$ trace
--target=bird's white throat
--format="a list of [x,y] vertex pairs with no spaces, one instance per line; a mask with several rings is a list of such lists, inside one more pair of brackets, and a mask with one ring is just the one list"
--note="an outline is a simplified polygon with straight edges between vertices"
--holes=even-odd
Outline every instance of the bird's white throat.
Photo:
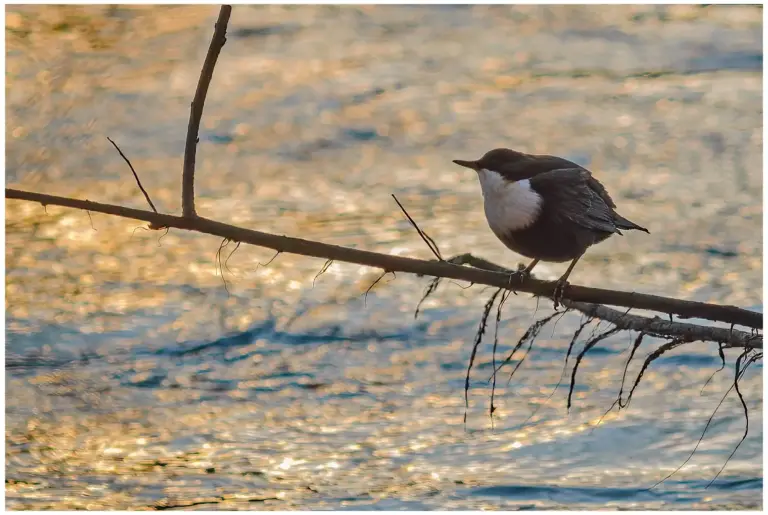
[[542,201],[541,196],[532,188],[529,179],[512,182],[506,180],[499,174],[491,170],[481,169],[478,174],[484,199],[484,208],[486,217],[490,227],[497,236],[501,237],[510,231],[523,229],[534,223],[540,212]]

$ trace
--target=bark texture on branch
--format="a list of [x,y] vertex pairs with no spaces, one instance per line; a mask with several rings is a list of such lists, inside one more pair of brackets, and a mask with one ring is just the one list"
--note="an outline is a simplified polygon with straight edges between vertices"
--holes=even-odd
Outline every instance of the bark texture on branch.
[[[510,277],[507,273],[462,266],[446,261],[428,261],[361,250],[241,228],[201,217],[186,218],[119,206],[6,188],[6,198],[38,202],[44,205],[56,205],[102,213],[149,222],[155,225],[199,232],[272,249],[277,251],[365,265],[390,271],[449,278],[503,288],[510,287]],[[655,311],[690,318],[699,318],[758,329],[762,329],[762,314],[732,306],[727,306],[682,300],[652,295],[570,285],[562,296],[564,300],[592,304],[602,304]],[[551,298],[555,288],[555,282],[528,278],[522,281],[515,280],[512,285],[514,290]],[[752,346],[762,348],[762,336]]]
[[762,349],[762,334],[751,334],[741,330],[704,326],[667,320],[657,317],[652,318],[624,313],[601,305],[569,301],[565,300],[563,304],[568,308],[575,309],[587,315],[607,321],[624,330],[631,330],[645,333],[650,336],[662,338],[673,338],[681,342],[710,341],[722,343],[727,347]]

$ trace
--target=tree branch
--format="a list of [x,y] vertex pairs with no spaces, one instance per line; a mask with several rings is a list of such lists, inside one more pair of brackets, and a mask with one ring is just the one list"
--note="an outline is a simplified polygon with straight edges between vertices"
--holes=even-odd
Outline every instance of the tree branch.
[[[669,321],[656,317],[652,318],[624,313],[599,304],[573,301],[564,299],[562,303],[566,308],[577,310],[589,316],[610,322],[621,329],[628,330],[640,331],[648,335],[663,338],[674,338],[683,342],[704,341],[712,341],[722,343],[727,347],[752,348],[762,348],[762,336],[736,330],[716,327],[710,327],[678,322]],[[489,261],[469,254],[462,254],[446,261],[456,264],[466,264],[489,271],[510,273],[512,271]]]
[[613,324],[621,329],[642,332],[647,335],[662,338],[673,338],[682,342],[709,341],[723,343],[725,347],[754,348],[762,348],[762,335],[752,334],[742,331],[718,327],[711,327],[679,322],[671,322],[658,317],[653,318],[628,314],[601,305],[564,300],[563,304],[568,308],[577,310],[587,315],[604,320]]
[[[6,198],[38,202],[44,205],[56,205],[140,220],[163,226],[199,232],[284,252],[364,265],[390,271],[449,278],[508,289],[510,285],[510,274],[501,267],[466,254],[450,262],[428,261],[355,249],[241,228],[201,217],[189,218],[156,213],[119,206],[6,188]],[[693,317],[746,326],[755,329],[762,329],[762,314],[734,307],[682,300],[652,295],[570,285],[564,292],[563,299],[576,303],[602,304],[671,313],[684,317]],[[552,298],[556,284],[554,281],[542,281],[530,277],[520,281],[514,280],[514,290]],[[719,340],[721,333],[711,333],[706,339],[743,347],[749,337],[749,347],[762,348],[762,335],[754,337],[741,331],[732,330],[727,339]],[[468,263],[476,266],[483,262],[490,265],[490,270],[461,266],[457,263]],[[630,324],[631,318],[626,318],[624,323]],[[594,307],[580,306],[587,310]],[[571,305],[576,310],[580,305]],[[718,328],[701,328],[714,330]]]
[[192,103],[186,139],[182,180],[182,211],[185,218],[196,217],[194,202],[194,180],[196,153],[200,123],[206,96],[212,77],[215,65],[221,50],[226,41],[226,30],[232,8],[228,5],[223,5],[220,9],[213,36],[201,71],[194,99]]

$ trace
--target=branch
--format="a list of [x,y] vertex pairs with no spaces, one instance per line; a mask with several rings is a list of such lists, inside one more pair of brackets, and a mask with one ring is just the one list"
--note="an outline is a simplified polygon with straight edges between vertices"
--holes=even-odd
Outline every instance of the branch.
[[[210,234],[233,241],[247,243],[283,252],[364,265],[390,271],[449,278],[508,289],[510,285],[510,274],[461,266],[451,262],[429,261],[372,252],[241,228],[201,217],[189,218],[156,213],[114,205],[30,192],[6,188],[6,198],[38,202],[44,205],[57,205],[144,221],[158,225]],[[762,329],[762,314],[731,306],[725,306],[636,293],[569,285],[562,298],[576,303],[605,304],[677,314],[681,316],[702,318],[732,324],[737,324],[757,329]],[[552,297],[556,285],[556,281],[543,281],[528,277],[514,285],[515,290],[529,293],[539,296]],[[762,348],[762,335],[754,337],[742,331],[728,331],[730,337],[723,341],[738,347],[749,337],[749,347]],[[497,271],[502,268],[490,263]],[[704,328],[712,331],[718,328]]]
[[144,188],[140,180],[138,175],[129,159],[125,155],[120,148],[111,138],[107,137],[108,141],[113,145],[123,159],[128,165],[134,176],[139,188],[143,194],[153,212],[158,213],[158,212],[150,198],[148,193]]
[[[567,307],[608,321],[627,329],[642,330],[642,328],[633,326],[631,320],[660,320],[624,314],[596,304],[606,304],[675,314],[680,318],[700,318],[709,320],[741,325],[755,329],[762,329],[762,314],[736,307],[681,300],[664,297],[627,292],[588,288],[583,289],[612,293],[611,298],[602,298],[592,301],[577,299],[572,293],[572,288],[583,288],[569,284],[563,303]],[[447,262],[460,265],[466,264],[480,269],[508,274],[513,271],[482,258],[467,253],[450,258]],[[729,331],[724,329],[697,326],[690,324],[660,321],[655,327],[659,328],[664,327],[670,328],[674,326],[681,330],[681,334],[674,336],[686,339],[684,328],[696,327],[700,329]],[[702,337],[686,341],[702,339],[712,340],[701,333]],[[614,302],[616,296],[625,298],[620,302]],[[741,332],[748,338],[753,338],[753,335]],[[529,291],[522,288],[516,286],[518,291]],[[745,345],[736,344],[737,348]],[[712,341],[726,341],[716,339]],[[533,279],[529,281],[540,282]],[[649,333],[654,333],[652,328]],[[730,336],[727,341],[731,341]]]
[[727,347],[752,348],[762,348],[762,335],[754,335],[746,332],[718,327],[711,327],[679,322],[672,322],[656,317],[652,318],[624,313],[601,305],[569,301],[564,301],[563,304],[568,308],[575,309],[585,314],[610,322],[621,329],[642,332],[647,335],[662,338],[673,338],[682,342],[711,341],[722,343]]
[[[665,338],[674,338],[682,342],[709,341],[724,343],[726,347],[753,348],[762,348],[762,336],[725,328],[701,326],[687,323],[667,321],[658,317],[652,318],[624,313],[598,304],[563,300],[563,305],[567,308],[577,310],[591,317],[598,318],[606,321],[621,329],[642,332],[650,336]],[[468,254],[462,254],[447,261],[456,264],[467,264],[485,270],[510,273],[512,271],[484,259]]]
[[226,41],[226,30],[232,8],[228,5],[224,5],[220,9],[214,32],[200,75],[194,99],[192,103],[186,139],[182,180],[182,206],[183,216],[187,218],[196,217],[194,202],[194,180],[196,152],[200,122],[207,93],[212,77],[215,65],[221,50]]

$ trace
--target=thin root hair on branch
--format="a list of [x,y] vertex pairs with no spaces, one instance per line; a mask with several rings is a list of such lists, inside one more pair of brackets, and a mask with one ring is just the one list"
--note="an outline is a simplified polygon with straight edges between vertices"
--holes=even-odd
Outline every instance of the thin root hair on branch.
[[[747,352],[747,351],[738,357],[735,367],[736,372],[734,381],[723,395],[708,419],[694,447],[689,454],[684,462],[663,478],[647,489],[650,490],[661,484],[681,470],[692,458],[703,440],[715,416],[731,391],[738,387],[738,382],[744,374],[749,365],[762,358],[762,353],[757,352],[749,357],[746,363],[739,369],[740,360]],[[717,478],[727,464],[730,459],[747,436],[747,431],[744,435],[737,445],[716,476],[710,482],[706,488],[708,488]],[[748,413],[746,409],[746,405],[743,401],[743,397],[740,394],[740,399],[745,410],[745,417],[747,417],[747,429],[748,431]]]
[[700,396],[702,395],[707,385],[709,384],[716,374],[724,369],[726,364],[724,352],[724,346],[722,343],[718,343],[718,353],[721,360],[721,366],[713,372],[707,380],[702,387],[700,391]]
[[233,273],[229,267],[228,266],[228,262],[232,256],[239,248],[241,244],[242,243],[238,241],[235,246],[226,259],[224,263],[225,268],[231,273]]
[[364,306],[367,306],[367,298],[368,294],[387,274],[392,273],[396,279],[396,274],[392,271],[385,270],[369,285],[364,294]]
[[742,360],[749,355],[752,349],[746,349],[737,359],[734,367],[735,371],[733,384],[733,388],[736,392],[744,412],[745,423],[745,427],[743,435],[718,472],[704,489],[707,489],[715,482],[747,437],[749,432],[749,414],[748,407],[739,387],[739,381],[746,371],[750,364],[754,362],[751,355],[742,367]]
[[166,227],[164,233],[158,237],[157,241],[158,247],[162,247],[161,240],[169,233],[170,229],[169,227]]
[[489,413],[493,425],[493,415],[495,411],[494,399],[496,383],[496,352],[498,344],[499,326],[500,326],[502,309],[506,301],[510,294],[510,290],[504,290],[497,306],[497,310],[494,331],[494,339],[492,351],[492,367],[493,371],[492,378],[492,387],[491,391]]
[[587,325],[593,321],[592,317],[583,321],[574,333],[568,346],[562,370],[558,380],[555,386],[547,397],[544,402],[539,404],[526,419],[522,424],[521,428],[525,427],[528,422],[537,414],[540,409],[550,401],[562,383],[567,370],[568,361],[574,346],[580,334]]
[[332,259],[327,259],[329,260],[326,260],[320,271],[317,273],[313,279],[312,283],[312,287],[314,288],[316,280],[323,274],[327,271],[330,266],[332,265],[333,261]]
[[86,210],[86,212],[88,215],[91,226],[94,231],[97,231],[93,224],[92,216],[91,215],[90,211]]
[[277,250],[273,256],[265,263],[258,262],[257,265],[255,272],[256,271],[258,270],[259,266],[266,268],[267,267],[278,257],[281,252],[280,250]]
[[525,352],[510,373],[508,379],[507,384],[509,384],[517,371],[521,366],[529,354],[539,333],[550,320],[560,313],[556,312],[534,323],[526,332],[517,345],[500,366],[501,367],[512,360],[515,353],[525,341],[528,341],[528,346]]
[[484,306],[480,323],[478,327],[472,347],[467,370],[465,380],[465,386],[464,388],[465,402],[464,423],[466,427],[468,407],[469,408],[468,394],[470,386],[470,376],[472,367],[474,363],[478,348],[482,341],[482,339],[487,327],[487,320],[497,297],[503,290],[502,288],[497,288]]
[[618,332],[621,329],[617,327],[613,327],[593,337],[586,342],[583,348],[577,356],[572,370],[571,379],[567,400],[567,410],[570,410],[572,403],[572,397],[576,381],[576,375],[580,364],[586,353],[601,341]]
[[418,314],[419,316],[421,306],[427,299],[430,296],[436,291],[441,281],[441,277],[434,277],[430,282],[427,287],[422,297],[418,303],[415,310],[414,315],[414,319],[418,319]]
[[623,394],[627,372],[630,364],[637,350],[640,346],[645,337],[645,333],[641,331],[637,336],[633,343],[629,356],[625,364],[619,391],[617,398],[619,409],[625,408],[629,403],[622,403]]
[[224,238],[221,243],[216,253],[215,263],[217,268],[216,272],[220,272],[225,289],[228,295],[230,294],[227,283],[225,277],[224,271],[224,267],[222,261],[222,252],[225,247],[230,243],[230,239]]
[[679,339],[674,339],[662,345],[646,357],[634,382],[628,394],[627,399],[622,408],[628,407],[630,403],[635,390],[639,384],[646,370],[650,365],[653,362],[667,352],[672,350],[687,342]]

